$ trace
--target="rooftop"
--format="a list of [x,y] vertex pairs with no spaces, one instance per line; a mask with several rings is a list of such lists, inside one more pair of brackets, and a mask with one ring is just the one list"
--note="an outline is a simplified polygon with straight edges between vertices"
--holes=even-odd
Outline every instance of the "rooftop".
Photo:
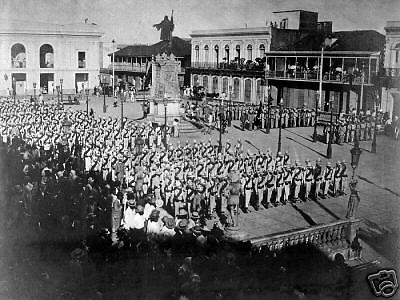
[[39,22],[16,20],[0,19],[0,34],[26,34],[49,35],[55,35],[59,34],[70,35],[81,35],[102,36],[103,34],[99,29],[97,24],[91,23],[80,23],[62,24]]
[[173,53],[177,57],[182,57],[190,55],[191,51],[191,46],[190,42],[188,42],[178,37],[172,37],[171,46],[168,41],[161,41],[155,44],[151,45],[134,45],[128,46],[115,52],[115,56],[126,57],[150,57],[154,55],[165,53],[169,54]]
[[239,28],[221,29],[199,30],[192,31],[191,36],[190,34],[191,37],[212,36],[225,36],[246,35],[250,35],[269,34],[269,30],[267,26],[264,26],[260,27],[255,27]]
[[[332,37],[338,39],[331,46],[326,48],[327,51],[356,52],[377,52],[384,48],[385,40],[385,36],[374,30],[361,30],[357,31],[340,31],[332,33]],[[293,43],[276,49],[270,49],[273,51],[320,51],[323,43],[326,37],[326,35],[322,33],[317,33],[308,35]]]

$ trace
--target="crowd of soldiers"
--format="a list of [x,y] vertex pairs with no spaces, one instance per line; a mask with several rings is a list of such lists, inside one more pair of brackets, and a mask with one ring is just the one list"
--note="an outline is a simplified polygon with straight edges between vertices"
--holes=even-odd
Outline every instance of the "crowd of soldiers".
[[[337,121],[333,123],[332,132],[332,142],[337,144],[350,143],[354,142],[355,138],[357,137],[359,141],[368,141],[374,139],[374,134],[378,134],[383,132],[387,116],[379,111],[375,119],[375,114],[365,114],[361,111],[359,115],[354,114],[346,115],[342,115]],[[330,131],[331,130],[329,124],[326,124],[323,130],[324,142],[328,144]]]
[[266,104],[262,105],[259,105],[251,103],[239,103],[227,101],[217,102],[207,101],[198,105],[197,102],[187,104],[187,113],[190,118],[201,120],[210,126],[218,127],[220,120],[224,122],[226,126],[230,127],[233,121],[240,121],[242,131],[243,130],[266,129],[269,121],[269,128],[279,128],[279,120],[281,117],[282,123],[282,128],[297,127],[306,127],[314,125],[315,117],[314,111],[304,108],[300,108],[288,107],[284,108],[280,111],[278,107],[269,107],[270,116],[268,120],[268,108]]
[[163,131],[149,123],[125,120],[121,127],[119,120],[110,118],[106,119],[89,116],[84,112],[58,109],[56,105],[35,106],[27,101],[20,101],[16,105],[2,100],[0,108],[0,128],[3,144],[8,154],[6,161],[10,184],[15,187],[14,192],[21,195],[24,208],[29,215],[39,203],[45,216],[52,208],[66,224],[77,224],[79,220],[87,226],[107,226],[111,217],[110,228],[115,240],[117,230],[121,226],[128,230],[139,230],[149,234],[174,235],[177,229],[189,229],[200,231],[210,219],[219,226],[236,226],[240,203],[243,213],[298,201],[305,201],[313,198],[335,196],[345,192],[347,175],[345,162],[338,162],[333,167],[329,161],[324,168],[319,159],[313,164],[308,159],[303,165],[298,161],[291,163],[288,153],[274,155],[269,150],[256,153],[245,152],[240,141],[232,145],[228,140],[220,153],[212,141],[165,145],[162,141]]

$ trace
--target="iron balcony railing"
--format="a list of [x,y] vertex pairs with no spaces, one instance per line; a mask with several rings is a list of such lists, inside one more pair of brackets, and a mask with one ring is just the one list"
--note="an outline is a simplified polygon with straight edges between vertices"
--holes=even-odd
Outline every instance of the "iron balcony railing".
[[400,68],[386,68],[385,70],[386,76],[393,77],[400,77]]
[[[115,62],[114,65],[114,70],[119,71],[141,72],[144,73],[146,72],[146,65],[142,65],[133,63],[129,63]],[[108,69],[112,69],[113,68],[113,64],[109,64]]]
[[237,62],[229,62],[231,63],[223,62],[192,62],[191,65],[192,68],[203,69],[216,69],[225,70],[246,71],[264,71],[264,67],[263,65],[259,65],[255,63],[248,64],[244,64]]
[[[302,71],[304,72],[296,71],[266,71],[266,78],[286,79],[299,80],[316,81],[320,81],[320,73],[314,70],[312,71]],[[350,83],[350,74],[343,74],[340,72],[332,72],[330,73],[325,73],[322,78],[324,82],[341,83]],[[361,74],[352,74],[352,83],[356,85],[362,83],[362,78]],[[376,74],[375,72],[371,72],[370,76],[367,74],[364,75],[364,84],[370,84],[372,79]]]

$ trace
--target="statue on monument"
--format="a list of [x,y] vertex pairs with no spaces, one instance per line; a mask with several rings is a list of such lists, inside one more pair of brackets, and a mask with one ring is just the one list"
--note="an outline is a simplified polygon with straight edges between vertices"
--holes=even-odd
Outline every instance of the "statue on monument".
[[153,27],[154,27],[158,30],[160,30],[161,28],[160,39],[162,41],[170,41],[172,38],[172,33],[174,29],[173,16],[173,11],[172,9],[171,20],[168,19],[168,16],[165,16],[163,20],[158,24],[154,24]]

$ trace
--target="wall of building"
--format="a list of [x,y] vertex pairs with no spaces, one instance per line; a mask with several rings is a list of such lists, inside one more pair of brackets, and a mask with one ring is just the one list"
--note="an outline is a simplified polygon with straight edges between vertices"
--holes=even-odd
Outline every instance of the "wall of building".
[[[14,73],[22,73],[26,74],[25,89],[24,94],[33,94],[33,83],[37,83],[37,93],[39,89],[41,74],[48,73],[53,74],[54,82],[54,91],[56,85],[60,85],[60,79],[63,79],[63,87],[64,93],[75,93],[75,88],[76,74],[87,74],[89,88],[92,88],[100,82],[98,78],[101,59],[100,56],[100,42],[98,36],[73,35],[65,34],[50,35],[42,34],[2,34],[0,37],[0,51],[1,55],[0,64],[0,95],[7,95],[8,89],[12,90],[12,78]],[[25,47],[26,63],[26,68],[17,68],[12,66],[11,57],[11,49],[13,45],[19,43]],[[54,64],[54,68],[40,68],[40,47],[46,43],[52,46],[53,50]],[[83,69],[78,67],[78,52],[85,52],[86,65]],[[19,89],[19,94],[22,94],[21,89]],[[51,87],[49,92],[52,92]]]
[[[191,59],[192,63],[197,62],[196,47],[198,46],[199,49],[198,62],[215,63],[217,62],[217,57],[215,49],[216,45],[218,48],[218,62],[223,62],[223,58],[227,56],[226,53],[225,47],[229,45],[229,60],[233,60],[237,55],[236,46],[240,47],[240,58],[250,59],[249,55],[248,46],[251,45],[251,59],[254,60],[258,57],[263,57],[263,52],[260,52],[260,45],[264,46],[265,51],[269,51],[270,47],[270,36],[267,30],[265,35],[254,35],[250,34],[246,35],[228,36],[230,35],[222,36],[193,37],[191,42],[192,44],[192,48]],[[208,45],[208,56],[205,49]]]

